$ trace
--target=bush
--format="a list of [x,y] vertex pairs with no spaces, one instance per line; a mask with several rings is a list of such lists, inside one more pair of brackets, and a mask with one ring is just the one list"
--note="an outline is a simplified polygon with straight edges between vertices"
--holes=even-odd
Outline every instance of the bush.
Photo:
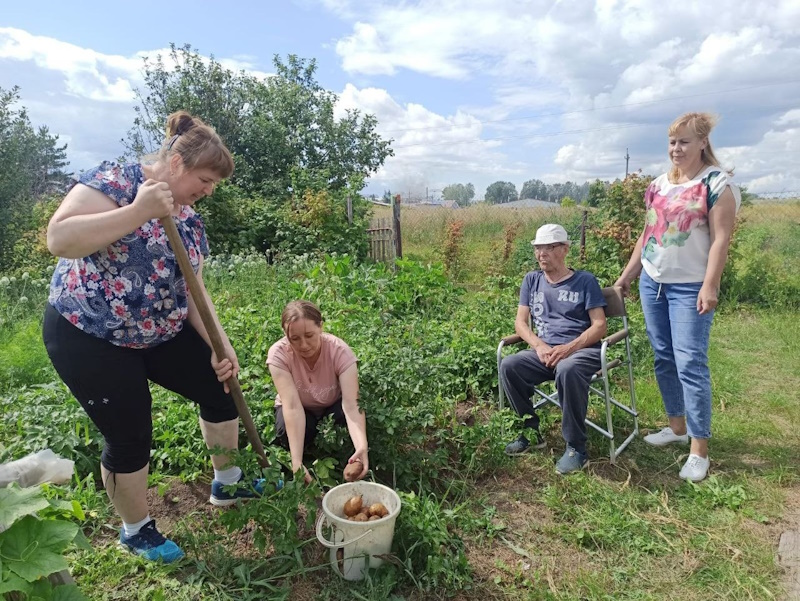
[[294,256],[306,254],[347,254],[358,260],[365,259],[368,249],[367,231],[370,205],[358,195],[352,195],[352,224],[347,220],[347,191],[333,192],[324,187],[324,183],[303,182],[298,193],[286,202],[248,193],[231,183],[221,185],[213,196],[198,204],[198,211],[203,217],[211,247],[215,254],[239,254],[250,249],[273,256]]
[[800,224],[789,222],[748,225],[740,219],[735,229],[730,248],[728,261],[724,270],[721,285],[722,302],[726,304],[749,303],[767,307],[800,307],[800,273],[797,268],[798,244],[800,237]]

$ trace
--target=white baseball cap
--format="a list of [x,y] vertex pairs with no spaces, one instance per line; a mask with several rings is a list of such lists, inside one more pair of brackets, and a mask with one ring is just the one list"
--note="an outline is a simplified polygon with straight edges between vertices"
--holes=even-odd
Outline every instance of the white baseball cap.
[[570,244],[567,232],[561,225],[555,224],[545,224],[537,230],[535,238],[531,243],[533,246],[560,243]]

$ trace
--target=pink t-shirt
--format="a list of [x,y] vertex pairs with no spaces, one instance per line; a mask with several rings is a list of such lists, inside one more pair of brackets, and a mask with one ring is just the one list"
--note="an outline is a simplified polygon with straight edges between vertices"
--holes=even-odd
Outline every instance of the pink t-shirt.
[[[304,359],[294,352],[288,339],[284,337],[272,345],[268,352],[267,365],[272,365],[289,372],[293,378],[302,406],[315,413],[320,413],[341,398],[341,388],[338,377],[356,362],[357,358],[349,346],[341,339],[331,334],[323,333],[320,355],[313,369],[309,368]],[[280,394],[275,401],[275,407],[281,406]]]

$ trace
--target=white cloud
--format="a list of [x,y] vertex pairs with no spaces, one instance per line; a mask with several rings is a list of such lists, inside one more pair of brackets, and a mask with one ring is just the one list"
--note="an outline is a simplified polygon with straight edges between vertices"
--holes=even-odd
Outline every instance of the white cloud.
[[[341,93],[336,109],[339,116],[347,109],[355,109],[375,115],[378,121],[378,132],[385,138],[393,139],[394,156],[389,158],[376,175],[371,178],[369,190],[378,194],[387,188],[417,197],[424,195],[426,186],[430,194],[453,182],[482,181],[496,174],[516,172],[504,154],[496,150],[498,142],[480,140],[483,126],[475,116],[459,111],[447,116],[438,114],[417,103],[399,104],[385,89],[371,88],[359,89],[348,83]],[[465,139],[470,144],[462,144]]]
[[[343,90],[338,110],[348,106],[377,115],[380,134],[394,139],[395,154],[371,181],[372,188],[434,187],[471,180],[479,191],[497,178],[521,182],[534,177],[550,181],[612,178],[624,174],[626,149],[630,149],[630,169],[653,173],[666,168],[665,128],[678,114],[690,110],[709,110],[722,118],[712,137],[720,154],[735,164],[738,181],[758,186],[793,185],[798,155],[784,149],[795,148],[800,109],[800,2],[742,0],[734,10],[722,10],[714,3],[684,2],[665,9],[662,0],[597,0],[593,2],[553,2],[549,0],[411,0],[401,3],[384,0],[315,0],[296,0],[311,10],[326,10],[351,29],[333,43],[343,74],[324,68]],[[32,117],[71,137],[70,157],[107,158],[132,122],[132,91],[141,85],[142,56],[160,55],[169,63],[169,49],[139,51],[131,56],[107,55],[79,46],[9,28],[0,28],[0,86],[20,84]],[[217,59],[225,66],[266,78],[271,74],[258,70],[259,52],[250,48],[243,54]]]
[[[624,172],[623,154],[628,147],[642,169],[666,168],[663,141],[667,125],[680,113],[690,110],[709,110],[723,117],[717,132],[720,146],[745,147],[771,154],[778,131],[794,124],[800,101],[800,2],[783,0],[766,4],[753,0],[745,0],[728,10],[715,3],[688,2],[665,6],[661,0],[599,0],[595,2],[548,2],[509,0],[423,0],[398,4],[387,1],[347,2],[348,14],[359,14],[352,32],[340,40],[336,48],[346,72],[370,76],[416,73],[448,80],[484,82],[494,100],[490,104],[465,101],[461,108],[483,121],[479,137],[507,137],[508,144],[492,152],[504,151],[515,168],[527,169],[528,177],[549,177],[554,179],[609,178]],[[739,180],[754,181],[780,169],[785,183],[797,169],[796,156],[787,155],[784,162],[769,159],[763,166],[751,160],[736,161]],[[535,162],[512,150],[516,145],[537,150]],[[557,133],[584,129],[582,136]],[[596,130],[617,127],[621,130],[610,134]]]
[[[120,141],[134,122],[135,89],[145,86],[142,73],[143,58],[155,60],[158,55],[168,70],[174,66],[170,48],[142,50],[129,57],[103,53],[48,37],[34,35],[23,30],[5,27],[0,30],[0,86],[8,88],[21,85],[22,104],[26,107],[33,122],[47,125],[52,133],[60,134],[60,141],[68,143],[68,158],[73,169],[86,168],[103,160],[117,158],[125,151]],[[236,71],[242,70],[255,77],[266,78],[274,75],[257,69],[257,58],[249,55],[216,59],[223,67]]]
[[38,68],[63,73],[67,93],[92,100],[128,103],[133,101],[134,95],[132,84],[138,80],[138,71],[142,63],[135,58],[116,55],[103,55],[92,50],[43,36],[35,36],[22,30],[11,28],[0,28],[0,60],[4,59],[17,62],[33,62]]
[[718,157],[725,167],[735,167],[736,181],[747,185],[750,192],[762,194],[779,194],[800,191],[800,173],[798,167],[800,152],[800,110],[795,109],[778,117],[770,128],[757,143],[749,146],[729,147],[722,147],[717,152]]

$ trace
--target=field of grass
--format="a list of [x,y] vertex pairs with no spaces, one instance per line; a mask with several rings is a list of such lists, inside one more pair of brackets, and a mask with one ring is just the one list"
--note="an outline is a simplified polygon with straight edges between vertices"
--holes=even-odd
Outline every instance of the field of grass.
[[[450,209],[432,206],[401,206],[401,226],[404,257],[423,262],[442,261],[448,225],[454,222],[463,222],[463,238],[460,245],[460,281],[475,283],[480,281],[485,274],[500,267],[504,246],[505,231],[513,227],[514,238],[529,236],[529,240],[542,223],[564,220],[577,221],[580,211],[576,209],[563,209],[555,204],[552,209],[526,208],[516,208],[508,209],[481,203],[464,209]],[[389,217],[389,208],[377,206],[374,210],[375,218]]]
[[[396,272],[377,266],[354,266],[345,258],[272,267],[257,257],[210,261],[206,281],[243,366],[241,381],[253,416],[265,442],[272,438],[274,390],[263,366],[268,346],[280,336],[279,315],[285,301],[303,296],[321,304],[327,329],[349,341],[359,358],[362,402],[367,411],[373,478],[396,488],[403,498],[391,560],[363,583],[345,583],[330,571],[327,552],[316,541],[312,523],[323,489],[340,482],[347,437],[343,431],[326,423],[312,459],[317,481],[308,488],[289,482],[284,490],[239,508],[221,511],[208,506],[210,465],[200,439],[194,407],[154,386],[154,436],[149,497],[152,516],[186,550],[188,558],[173,566],[152,565],[131,556],[116,546],[118,521],[97,481],[100,437],[52,370],[40,340],[40,319],[47,283],[35,278],[0,283],[0,463],[48,446],[77,462],[72,484],[47,489],[48,498],[73,501],[82,508],[82,517],[74,517],[91,544],[89,549],[70,548],[66,558],[83,594],[90,599],[220,599],[364,600],[509,599],[552,600],[779,599],[783,593],[783,572],[774,559],[780,532],[794,526],[785,510],[800,507],[800,404],[800,324],[795,303],[725,304],[714,320],[710,357],[714,395],[711,477],[697,486],[678,480],[687,448],[655,449],[635,440],[614,465],[608,461],[604,439],[589,433],[590,464],[585,472],[565,479],[555,474],[554,463],[563,450],[559,418],[552,410],[542,413],[548,450],[511,460],[501,452],[516,427],[511,413],[496,411],[494,352],[497,338],[513,329],[516,277],[485,278],[494,257],[490,251],[462,265],[467,281],[482,282],[468,293],[453,287],[442,268],[401,261]],[[798,204],[777,208],[758,206],[743,210],[739,283],[743,295],[753,287],[789,297],[794,281],[771,271],[746,277],[751,270],[780,267],[797,275]],[[639,308],[631,303],[640,425],[645,433],[665,424]],[[521,243],[549,216],[534,213],[491,222],[492,208],[465,209],[464,249],[493,248],[517,218]],[[445,222],[433,208],[419,228],[418,252],[435,260],[435,237]],[[241,462],[252,466],[252,455],[243,454]],[[275,462],[286,456],[270,449]]]
[[[447,239],[448,223],[463,222],[463,233],[458,252],[459,263],[457,277],[459,282],[473,284],[482,282],[487,274],[502,272],[505,266],[505,234],[509,231],[515,245],[525,248],[525,243],[533,238],[537,228],[544,223],[557,222],[565,226],[576,245],[579,241],[582,209],[578,207],[545,209],[539,208],[505,208],[481,203],[464,209],[450,209],[428,206],[401,206],[401,228],[404,257],[423,262],[442,261]],[[782,272],[779,278],[792,280],[796,287],[800,273],[800,201],[764,202],[742,208],[740,218],[747,233],[743,253],[759,252],[758,262],[752,256],[734,257],[746,268],[755,271]],[[377,205],[374,209],[374,218],[389,218],[391,209]],[[588,245],[591,249],[594,234],[590,223],[586,233]],[[532,250],[528,261],[533,262]]]

